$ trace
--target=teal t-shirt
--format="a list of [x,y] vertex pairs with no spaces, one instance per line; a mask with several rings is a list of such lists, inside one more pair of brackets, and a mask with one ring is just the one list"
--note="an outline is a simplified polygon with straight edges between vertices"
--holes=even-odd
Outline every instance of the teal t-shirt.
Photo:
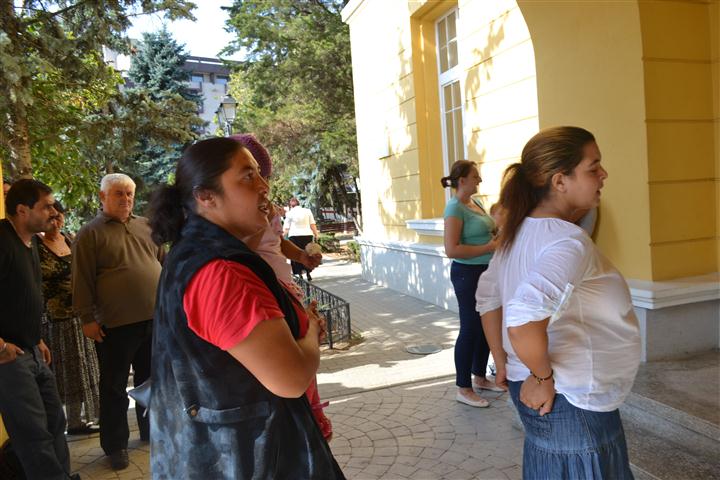
[[[444,218],[451,217],[459,218],[463,223],[460,239],[460,244],[471,245],[483,245],[489,242],[492,238],[492,233],[495,228],[495,224],[492,218],[488,215],[484,215],[472,210],[458,200],[455,196],[448,201],[444,211]],[[484,264],[488,264],[492,256],[492,252],[481,256],[463,259],[453,259],[455,262],[474,265]],[[482,205],[478,199],[473,198],[473,201],[482,208]]]

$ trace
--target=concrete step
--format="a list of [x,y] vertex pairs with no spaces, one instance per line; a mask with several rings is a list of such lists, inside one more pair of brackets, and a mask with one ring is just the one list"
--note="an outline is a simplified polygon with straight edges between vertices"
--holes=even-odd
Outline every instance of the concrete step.
[[681,410],[632,392],[620,410],[625,430],[630,458],[638,478],[650,480],[695,480],[720,479],[720,428],[714,424]]

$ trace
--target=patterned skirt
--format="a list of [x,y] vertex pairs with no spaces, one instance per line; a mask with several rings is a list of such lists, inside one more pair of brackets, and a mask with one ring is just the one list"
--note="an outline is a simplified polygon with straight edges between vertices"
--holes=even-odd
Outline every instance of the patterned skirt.
[[84,422],[95,422],[99,415],[99,367],[94,342],[83,335],[81,321],[76,317],[63,319],[53,319],[44,325],[45,329],[43,336],[52,354],[52,362],[51,366],[56,376],[57,385],[61,401],[65,404],[67,412],[68,427],[73,428],[82,425],[81,410],[84,406]]

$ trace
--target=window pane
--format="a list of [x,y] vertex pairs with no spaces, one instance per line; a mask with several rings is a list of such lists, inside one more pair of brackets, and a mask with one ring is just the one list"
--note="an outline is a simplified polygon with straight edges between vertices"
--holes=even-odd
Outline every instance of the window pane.
[[448,85],[444,85],[443,89],[444,102],[443,107],[443,112],[447,112],[451,111],[454,106],[453,102],[452,93],[452,84]]
[[203,81],[203,75],[201,74],[192,74],[191,77],[191,82],[198,82],[202,83]]
[[442,73],[448,70],[447,49],[444,47],[439,50],[438,56],[439,54],[440,66],[440,73]]
[[445,122],[446,138],[447,150],[448,164],[451,165],[457,159],[455,151],[455,140],[454,142],[455,135],[453,121],[453,116],[452,112],[445,113]]
[[449,69],[457,65],[458,61],[457,42],[452,40],[448,45],[448,63]]
[[451,84],[453,92],[453,101],[454,99],[453,106],[455,108],[461,108],[461,102],[460,85],[459,81],[456,81]]
[[462,114],[462,110],[457,108],[454,112],[454,119],[455,141],[455,149],[458,158],[462,158],[464,155],[464,142],[463,135]]
[[447,18],[447,22],[448,40],[449,41],[453,39],[457,36],[456,31],[456,12],[451,13]]
[[447,36],[446,18],[437,23],[438,33],[438,48],[442,48],[446,46],[448,41]]
[[216,84],[227,84],[229,80],[229,77],[225,76],[216,76],[215,81]]

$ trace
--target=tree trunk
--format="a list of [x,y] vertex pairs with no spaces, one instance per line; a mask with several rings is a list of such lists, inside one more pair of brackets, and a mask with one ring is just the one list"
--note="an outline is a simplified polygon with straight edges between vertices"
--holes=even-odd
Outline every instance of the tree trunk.
[[[14,179],[32,177],[32,171],[29,130],[27,111],[20,95],[13,95],[7,114],[7,124],[8,144],[10,156],[9,163],[10,173]],[[18,46],[23,40],[19,34],[19,20],[14,11],[14,4],[12,0],[0,0],[0,30],[4,31],[10,43],[6,53],[16,57],[21,57]],[[29,79],[21,75],[19,91],[27,91],[29,87],[28,83]],[[10,87],[3,80],[3,88]],[[8,95],[10,93],[6,91],[2,94]]]
[[28,121],[25,108],[20,102],[16,101],[13,114],[10,115],[10,128],[11,132],[10,147],[10,157],[11,175],[13,179],[28,178],[32,178],[32,169]]

